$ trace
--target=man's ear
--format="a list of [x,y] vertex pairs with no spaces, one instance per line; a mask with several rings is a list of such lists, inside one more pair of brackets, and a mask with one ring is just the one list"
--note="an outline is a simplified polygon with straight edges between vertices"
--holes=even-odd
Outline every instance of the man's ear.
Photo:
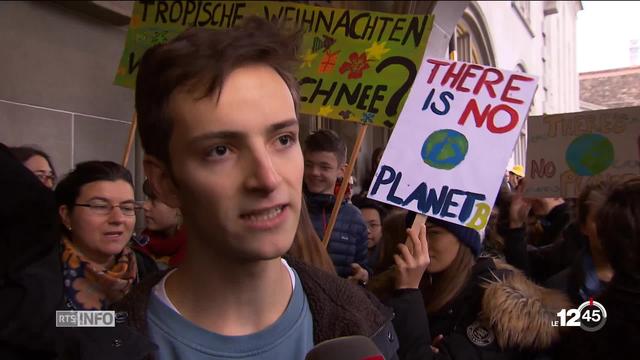
[[159,200],[170,207],[175,208],[180,208],[181,206],[177,191],[177,187],[167,165],[153,156],[145,154],[143,162],[145,174],[147,177],[154,193]]
[[64,226],[68,229],[71,227],[70,211],[66,205],[61,205],[58,210],[61,221]]

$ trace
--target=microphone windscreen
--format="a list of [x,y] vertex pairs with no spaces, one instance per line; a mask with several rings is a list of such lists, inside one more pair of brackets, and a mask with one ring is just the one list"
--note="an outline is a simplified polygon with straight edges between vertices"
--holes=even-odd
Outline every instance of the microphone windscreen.
[[305,360],[383,360],[385,359],[377,347],[368,337],[359,335],[353,336],[341,337],[325,341],[317,345],[306,355]]

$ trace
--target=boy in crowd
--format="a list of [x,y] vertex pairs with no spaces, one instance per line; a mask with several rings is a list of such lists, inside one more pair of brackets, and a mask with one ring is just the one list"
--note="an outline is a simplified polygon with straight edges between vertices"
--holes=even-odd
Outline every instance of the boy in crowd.
[[[335,201],[334,190],[337,179],[344,176],[346,155],[347,151],[346,146],[338,134],[331,130],[322,129],[307,137],[305,141],[304,158],[304,178],[306,201],[314,227],[319,237],[323,239]],[[344,199],[340,205],[338,216],[329,241],[328,252],[335,266],[339,276],[352,279],[365,284],[371,271],[368,265],[367,228],[361,213],[356,207]]]

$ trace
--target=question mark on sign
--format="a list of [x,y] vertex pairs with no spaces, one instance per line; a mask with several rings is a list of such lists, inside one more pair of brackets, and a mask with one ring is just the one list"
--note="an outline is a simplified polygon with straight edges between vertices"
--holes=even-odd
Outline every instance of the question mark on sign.
[[390,98],[385,109],[385,114],[390,117],[396,115],[402,99],[411,87],[417,75],[416,65],[408,58],[399,56],[393,56],[385,59],[378,64],[376,68],[377,73],[381,72],[389,66],[396,65],[402,65],[407,69],[408,75],[406,80]]

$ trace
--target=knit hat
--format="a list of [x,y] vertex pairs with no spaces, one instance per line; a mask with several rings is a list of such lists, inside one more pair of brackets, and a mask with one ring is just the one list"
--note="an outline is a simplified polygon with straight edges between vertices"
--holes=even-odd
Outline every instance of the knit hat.
[[[442,227],[451,233],[463,244],[470,248],[475,257],[479,256],[482,249],[482,236],[477,230],[433,217],[428,217],[427,222],[435,226]],[[406,227],[410,229],[417,213],[409,211],[407,215],[406,220]]]

